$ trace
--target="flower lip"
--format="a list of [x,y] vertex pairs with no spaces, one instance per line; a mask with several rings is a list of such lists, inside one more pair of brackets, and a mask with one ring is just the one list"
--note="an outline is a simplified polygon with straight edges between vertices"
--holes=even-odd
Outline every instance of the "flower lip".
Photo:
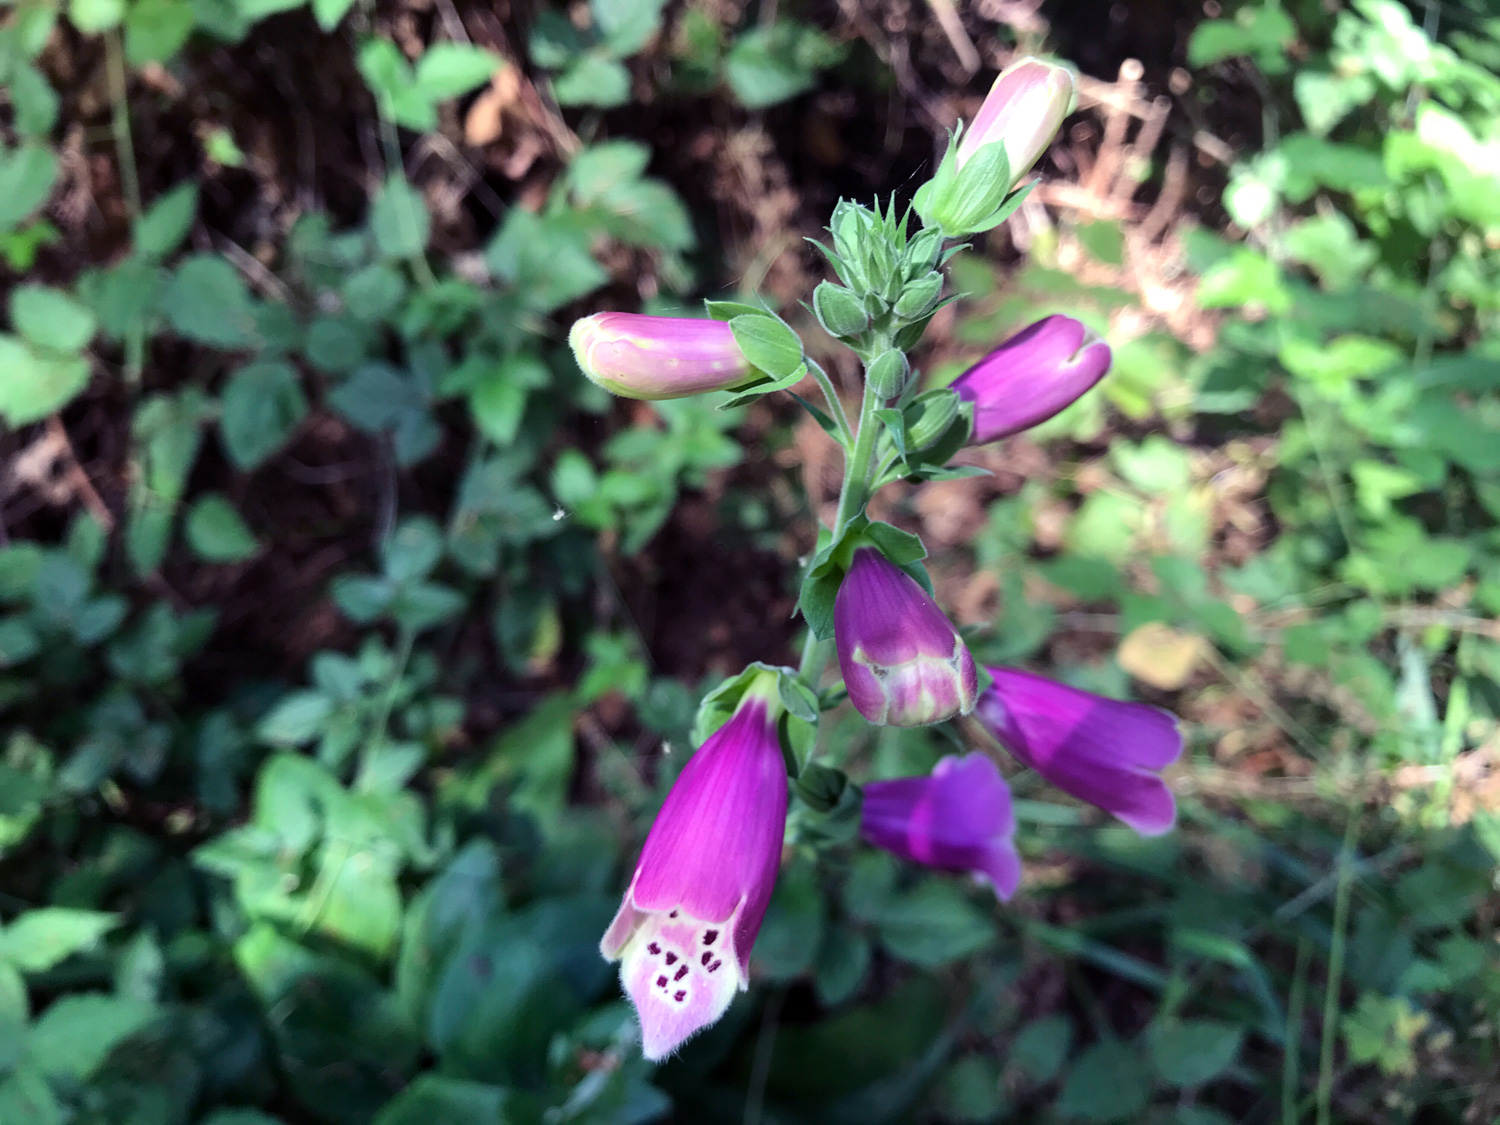
[[1034,322],[1013,335],[954,380],[949,387],[974,405],[974,425],[969,444],[984,444],[1017,433],[1052,418],[1095,386],[1111,368],[1112,352],[1107,344],[1091,336],[1079,320],[1056,314]]
[[1017,669],[996,667],[988,669],[993,681],[976,706],[975,719],[1016,758],[1064,792],[1107,811],[1144,836],[1159,835],[1172,829],[1176,818],[1175,798],[1159,773],[1179,758],[1184,744],[1175,717],[1150,705],[1114,700]]
[[982,753],[942,758],[930,776],[870,782],[865,785],[861,819],[861,838],[908,861],[948,871],[968,872],[992,885],[1000,899],[1009,900],[1019,884],[1021,868],[1013,840],[1015,823],[1009,790],[994,763]]
[[735,387],[757,377],[735,341],[729,324],[704,318],[660,316],[620,312],[603,312],[575,321],[568,338],[580,368],[591,381],[622,397],[653,400],[677,398]]
[[977,668],[966,645],[946,616],[921,586],[872,547],[857,548],[835,599],[835,637],[846,688],[853,706],[871,723],[900,726],[915,726],[938,722],[972,710],[977,694]]

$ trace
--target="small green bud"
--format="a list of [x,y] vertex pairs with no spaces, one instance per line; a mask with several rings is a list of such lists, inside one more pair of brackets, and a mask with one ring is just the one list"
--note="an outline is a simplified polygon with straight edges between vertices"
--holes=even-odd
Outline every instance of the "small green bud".
[[864,299],[864,306],[867,313],[872,319],[884,316],[889,310],[889,303],[879,294],[872,292],[866,292]]
[[858,296],[846,288],[824,280],[815,288],[813,296],[814,312],[823,328],[831,335],[837,338],[856,336],[868,327],[870,318]]
[[911,368],[906,355],[898,349],[890,348],[878,356],[867,366],[866,381],[880,398],[885,399],[893,398],[902,393],[911,377]]
[[798,794],[804,802],[816,811],[826,813],[837,807],[848,783],[847,776],[840,770],[814,762],[805,766],[796,783]]
[[907,284],[894,305],[894,311],[898,317],[909,320],[919,318],[930,312],[940,298],[943,282],[942,274],[935,272],[929,273]]
[[935,268],[941,256],[943,240],[942,231],[934,229],[925,229],[911,239],[904,252],[905,272],[908,279],[912,280]]

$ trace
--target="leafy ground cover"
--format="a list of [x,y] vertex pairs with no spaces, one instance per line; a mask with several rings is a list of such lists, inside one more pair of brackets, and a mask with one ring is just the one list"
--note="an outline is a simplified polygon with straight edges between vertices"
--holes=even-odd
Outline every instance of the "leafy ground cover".
[[[0,1122],[247,1125],[675,1121],[1492,1122],[1500,1118],[1495,862],[1499,854],[1500,356],[1494,343],[1500,245],[1500,24],[1482,3],[1135,7],[1116,20],[1090,6],[669,6],[638,0],[527,8],[230,0],[25,0],[0,14],[0,72],[8,97],[0,171],[7,328],[0,338]],[[935,325],[928,376],[945,380],[1020,324],[1065,304],[1115,346],[1102,391],[1027,437],[970,456],[993,474],[882,493],[881,515],[950,548],[936,582],[984,661],[1016,662],[1182,714],[1191,752],[1172,780],[1183,812],[1175,835],[1145,842],[1016,778],[1029,880],[1009,907],[949,877],[917,874],[852,845],[848,824],[801,806],[754,965],[756,987],[721,1024],[659,1070],[639,1059],[633,1019],[596,947],[646,824],[685,757],[697,701],[725,673],[796,643],[792,585],[809,513],[827,512],[827,439],[788,402],[614,404],[580,376],[561,339],[570,316],[604,305],[662,310],[741,289],[789,305],[823,269],[802,243],[837,198],[904,190],[1003,57],[1051,45],[1084,67],[1080,108],[1044,166],[1067,173],[956,264],[964,298]],[[822,752],[893,776],[925,769],[949,748],[933,734],[845,725]]]

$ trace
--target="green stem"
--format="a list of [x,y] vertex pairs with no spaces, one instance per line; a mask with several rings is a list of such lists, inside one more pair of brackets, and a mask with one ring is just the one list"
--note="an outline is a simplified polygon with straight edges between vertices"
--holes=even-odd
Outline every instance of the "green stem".
[[1338,880],[1335,896],[1333,926],[1322,1017],[1319,1075],[1316,1092],[1316,1125],[1330,1125],[1332,1094],[1334,1082],[1334,1054],[1345,948],[1348,910],[1355,866],[1350,854],[1357,839],[1358,815],[1351,814],[1339,855]]
[[[868,499],[873,455],[879,428],[874,416],[880,404],[879,398],[866,382],[852,448],[846,447],[845,470],[832,536],[836,541],[850,521],[862,512]],[[810,630],[805,641],[798,674],[802,680],[815,690],[829,656],[829,646],[813,637]]]

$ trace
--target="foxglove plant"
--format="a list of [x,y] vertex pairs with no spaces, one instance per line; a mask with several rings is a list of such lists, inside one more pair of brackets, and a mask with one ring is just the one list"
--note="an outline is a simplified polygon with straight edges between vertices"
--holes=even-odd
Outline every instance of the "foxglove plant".
[[[1049,419],[1097,384],[1110,368],[1111,350],[1072,318],[1056,314],[1020,330],[947,387],[924,387],[909,358],[931,319],[946,303],[944,265],[966,238],[1002,223],[1030,190],[1015,181],[1036,163],[1073,103],[1073,79],[1063,67],[1028,58],[1001,73],[970,128],[959,127],[932,179],[917,190],[909,213],[840,201],[830,219],[831,245],[818,244],[836,276],[817,285],[809,304],[822,327],[862,361],[865,387],[854,413],[787,323],[757,304],[709,300],[705,319],[604,312],[576,322],[569,338],[583,373],[615,394],[645,400],[730,390],[726,407],[814,379],[824,404],[798,400],[843,448],[845,472],[835,515],[805,567],[798,604],[808,630],[798,668],[752,665],[711,692],[699,710],[699,747],[673,785],[649,833],[618,913],[600,943],[605,958],[620,961],[622,982],[639,1015],[646,1057],[659,1060],[721,1016],[749,978],[749,956],[779,869],[788,806],[788,782],[809,810],[857,819],[863,840],[911,862],[981,878],[1007,900],[1022,882],[1010,793],[989,752],[1001,748],[1065,792],[1101,807],[1146,835],[1170,829],[1176,808],[1160,773],[1182,749],[1173,718],[1150,707],[1108,700],[1010,668],[979,670],[965,640],[937,603],[919,537],[867,516],[869,499],[886,483],[970,476],[979,469],[948,464],[965,446],[998,440]],[[926,777],[868,781],[861,793],[835,765],[809,761],[820,715],[846,699],[870,724],[905,727],[951,722],[979,751],[946,758]],[[824,673],[835,652],[843,683],[826,685]]]

